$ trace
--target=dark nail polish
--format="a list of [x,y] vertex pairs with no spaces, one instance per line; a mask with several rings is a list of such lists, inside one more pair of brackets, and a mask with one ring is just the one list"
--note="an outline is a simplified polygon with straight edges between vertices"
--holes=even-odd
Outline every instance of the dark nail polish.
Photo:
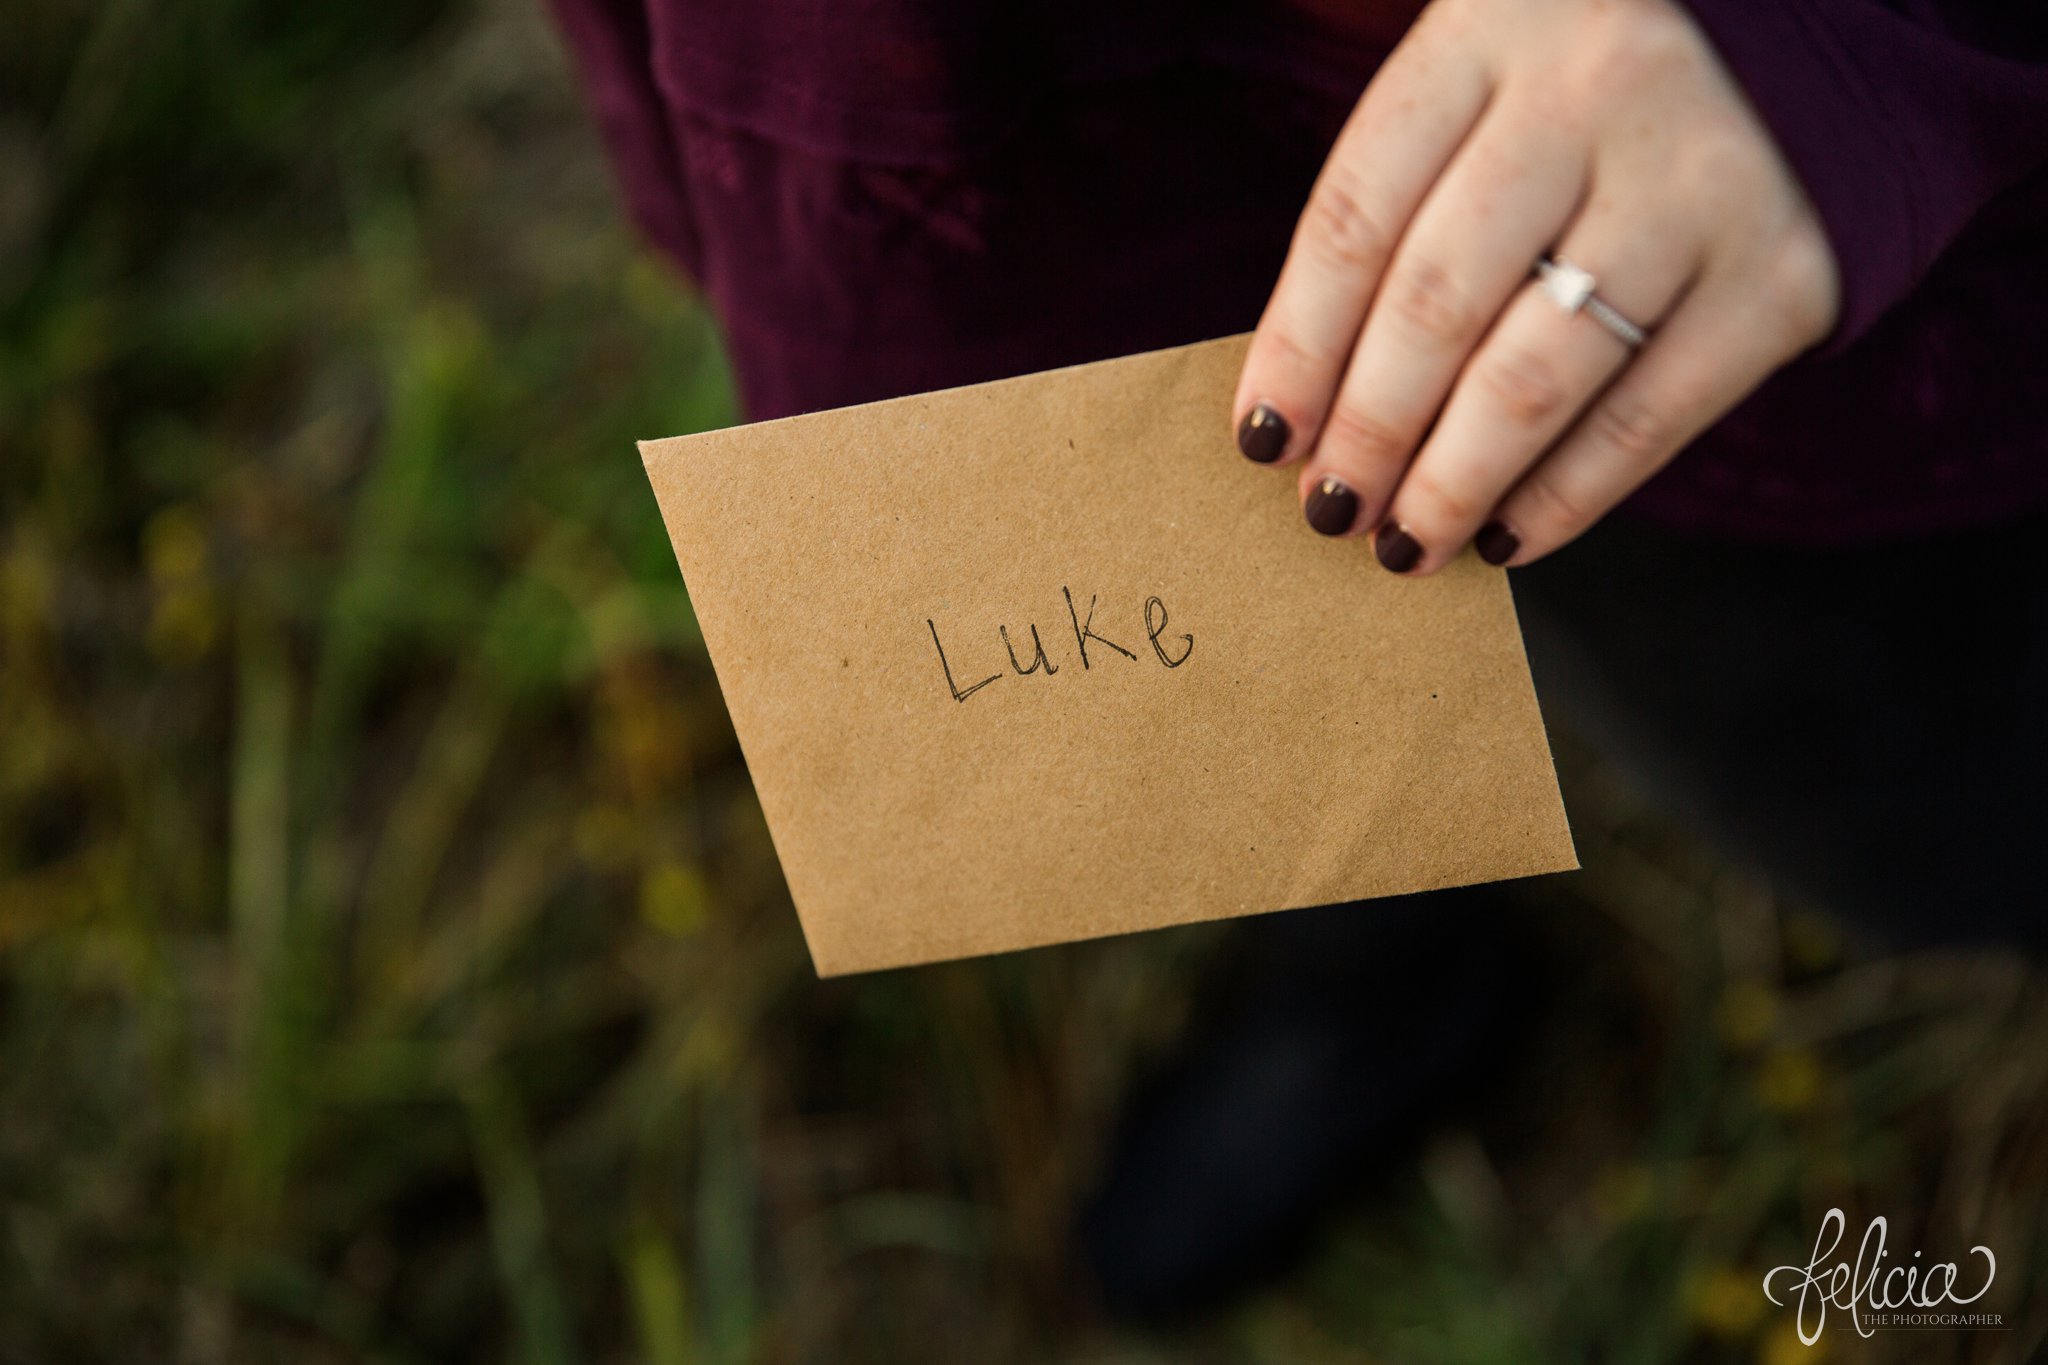
[[1272,464],[1284,454],[1292,432],[1285,418],[1268,403],[1260,402],[1249,412],[1240,425],[1237,435],[1239,448],[1245,457],[1259,464]]
[[1519,537],[1501,522],[1491,521],[1481,528],[1475,537],[1474,544],[1481,558],[1489,564],[1497,566],[1506,564],[1520,548]]
[[1423,547],[1396,522],[1389,520],[1380,527],[1375,538],[1375,549],[1378,559],[1387,570],[1400,574],[1410,571],[1419,563],[1423,555]]
[[1336,478],[1326,476],[1313,488],[1304,504],[1304,515],[1309,525],[1321,535],[1338,536],[1350,530],[1357,516],[1359,503],[1356,493]]

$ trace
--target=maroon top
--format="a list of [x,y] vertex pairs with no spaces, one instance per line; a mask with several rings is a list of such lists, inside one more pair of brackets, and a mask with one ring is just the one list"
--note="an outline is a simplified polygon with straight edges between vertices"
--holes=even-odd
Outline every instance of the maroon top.
[[[722,317],[748,415],[762,418],[981,380],[1245,330],[1254,325],[1320,161],[1356,96],[1419,6],[1410,0],[1048,0],[1009,7],[950,0],[555,0],[640,226],[703,286]],[[1631,500],[1646,514],[1713,532],[1823,542],[1987,524],[2048,503],[2048,4],[1983,0],[1685,0],[1769,124],[1816,205],[1843,270],[1843,319],[1827,342],[1774,377]]]

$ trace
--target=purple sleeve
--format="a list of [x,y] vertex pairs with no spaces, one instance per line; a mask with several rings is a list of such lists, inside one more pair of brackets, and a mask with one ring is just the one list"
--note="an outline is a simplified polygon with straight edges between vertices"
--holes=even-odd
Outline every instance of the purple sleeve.
[[1983,206],[2048,162],[2048,7],[2029,0],[1776,0],[1683,0],[1767,123],[1814,204],[1840,266],[1843,294],[1840,322],[1817,352],[1830,355],[1850,345],[1908,292]]
[[629,210],[638,228],[692,276],[700,275],[700,254],[673,130],[653,73],[651,36],[644,0],[551,0],[555,15],[576,63]]

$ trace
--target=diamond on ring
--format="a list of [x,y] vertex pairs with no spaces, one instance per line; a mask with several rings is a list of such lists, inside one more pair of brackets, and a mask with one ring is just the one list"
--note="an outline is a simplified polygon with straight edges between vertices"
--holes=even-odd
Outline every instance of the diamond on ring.
[[1539,257],[1536,268],[1546,295],[1567,313],[1577,313],[1593,295],[1595,284],[1594,276],[1580,267],[1555,256]]
[[1594,278],[1591,273],[1559,256],[1545,253],[1535,261],[1534,271],[1546,296],[1568,314],[1583,313],[1594,320],[1619,341],[1632,348],[1640,347],[1647,338],[1646,330],[1630,320],[1596,294]]

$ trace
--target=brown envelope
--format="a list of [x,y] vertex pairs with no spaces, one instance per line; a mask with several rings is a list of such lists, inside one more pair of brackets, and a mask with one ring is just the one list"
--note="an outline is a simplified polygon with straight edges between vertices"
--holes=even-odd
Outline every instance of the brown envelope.
[[641,449],[819,973],[834,975],[1204,920],[1568,869],[1577,865],[1504,574],[1467,554],[1430,580],[1399,579],[1376,566],[1366,539],[1324,540],[1302,523],[1292,473],[1254,467],[1233,449],[1227,412],[1246,340],[1239,337],[1009,380],[641,445]]

